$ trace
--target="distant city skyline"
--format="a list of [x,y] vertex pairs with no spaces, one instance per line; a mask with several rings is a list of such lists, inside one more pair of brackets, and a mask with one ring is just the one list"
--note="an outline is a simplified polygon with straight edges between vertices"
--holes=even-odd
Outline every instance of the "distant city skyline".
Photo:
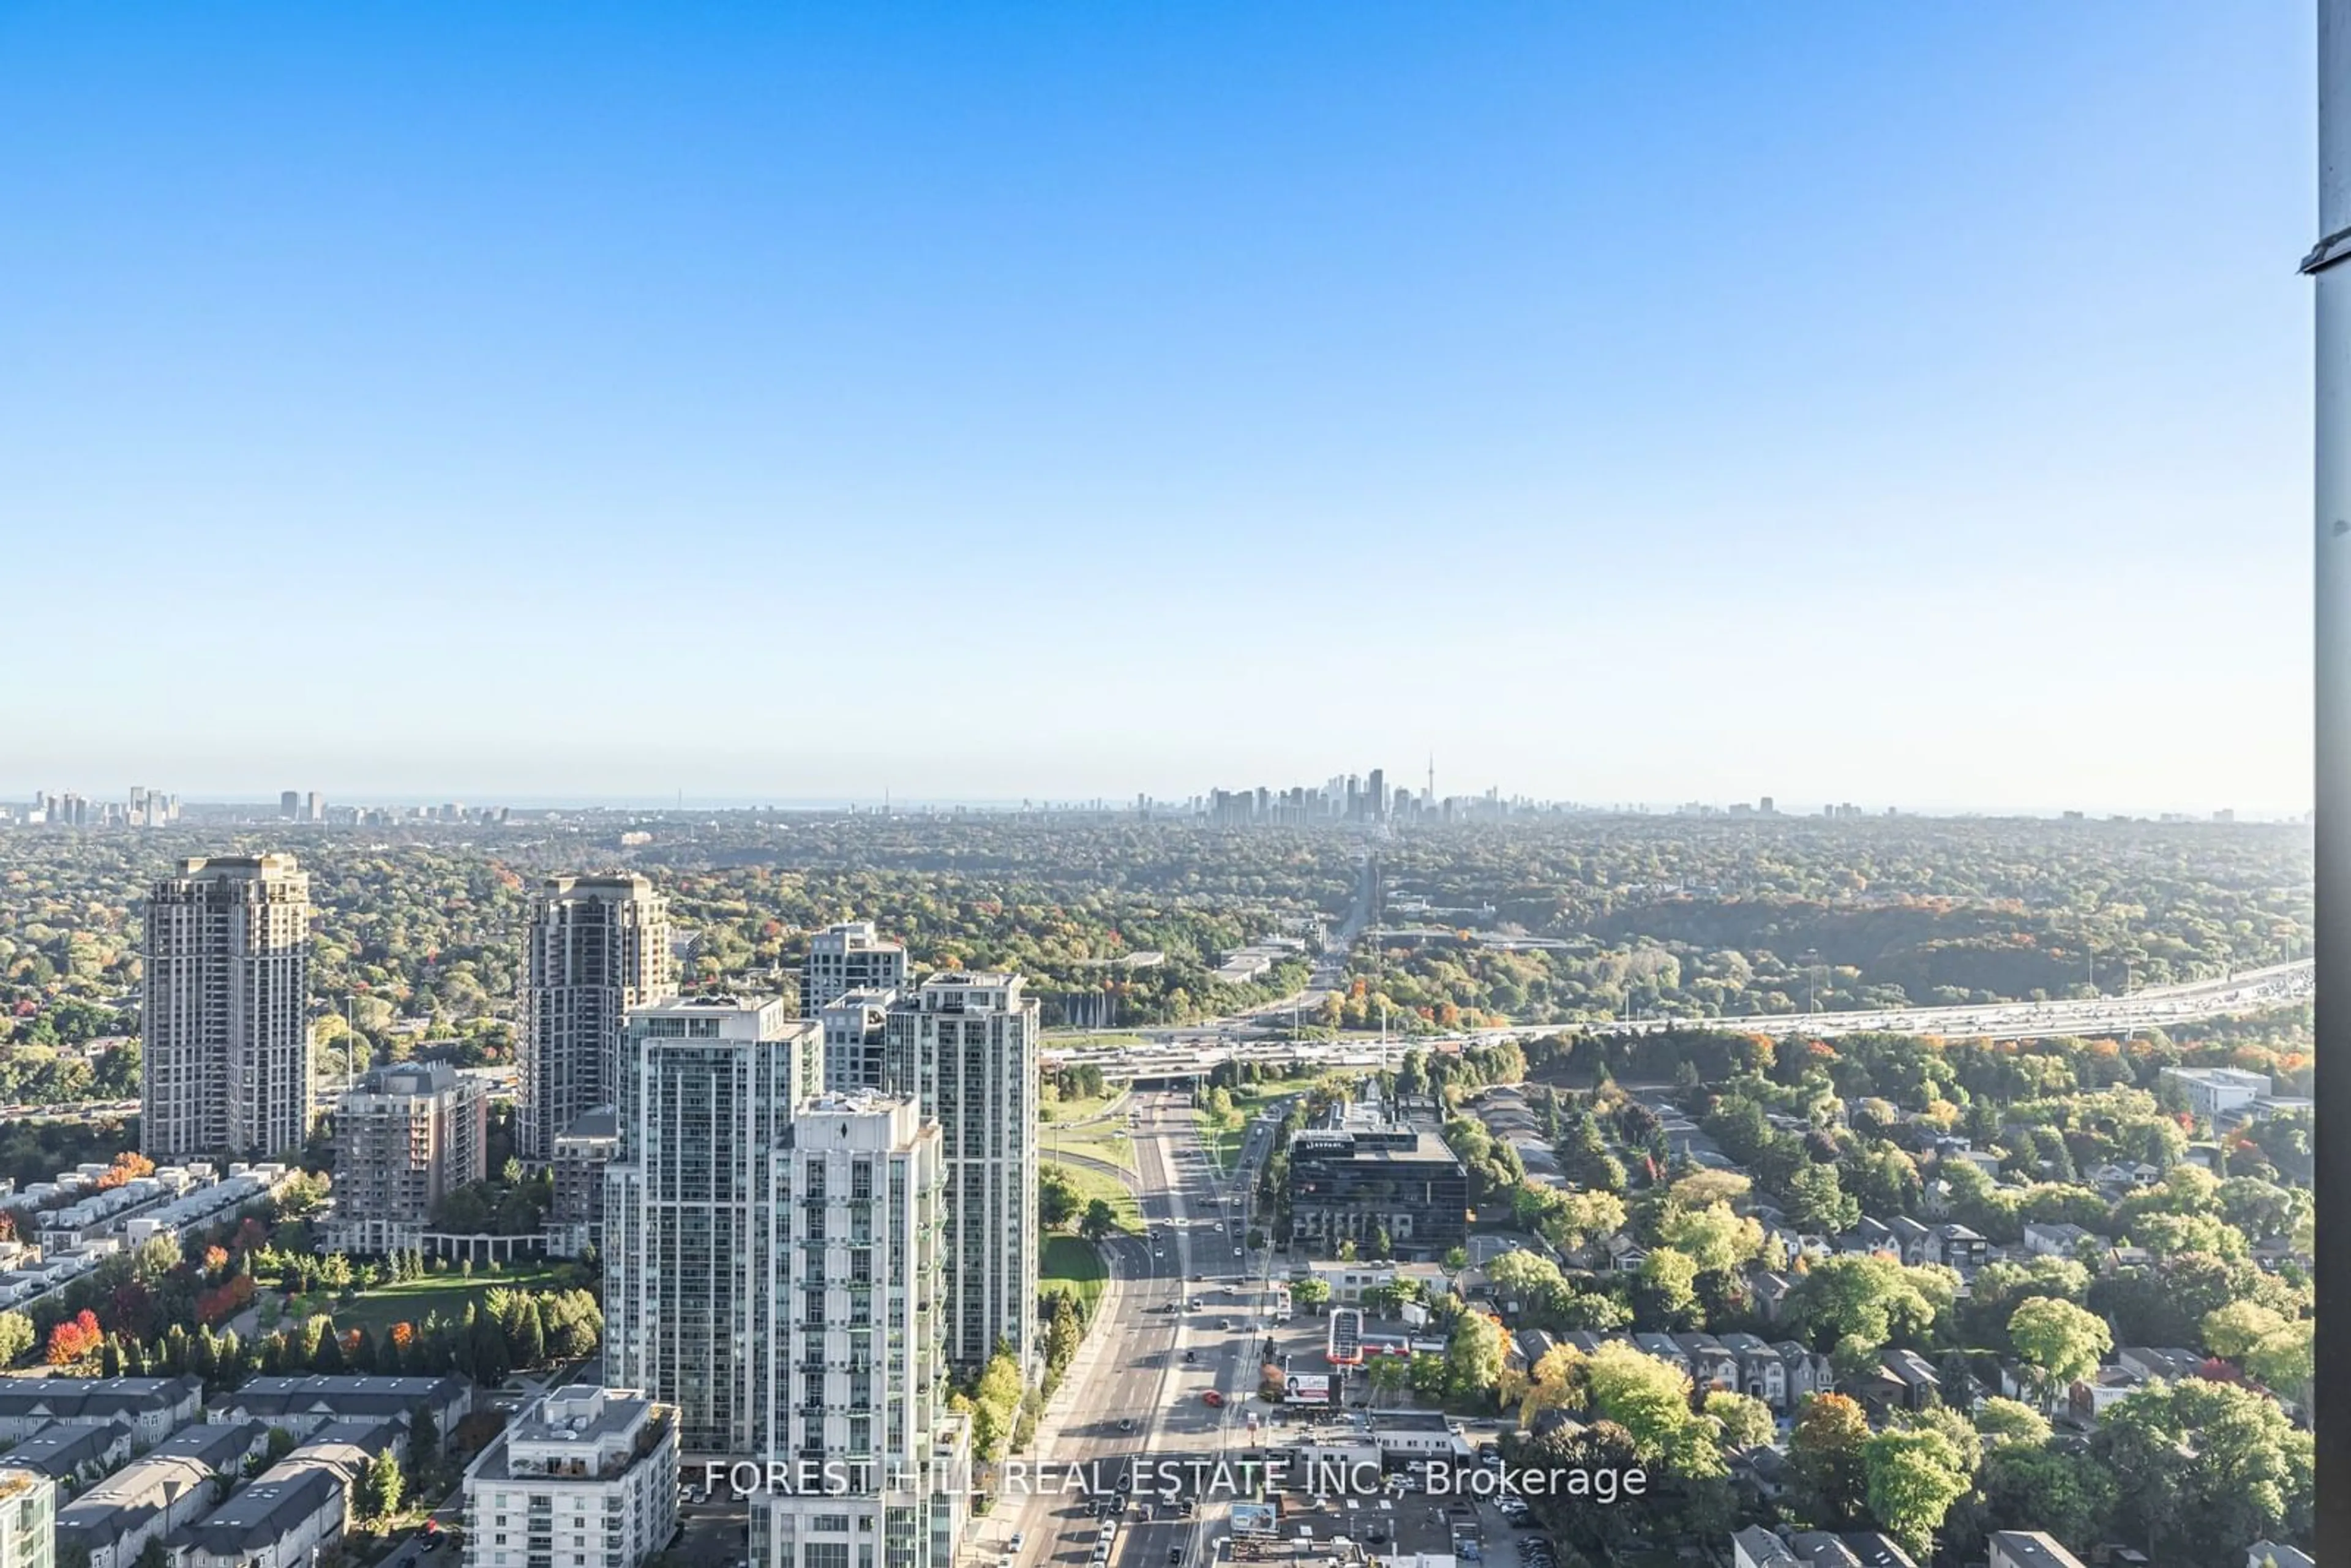
[[[529,813],[558,812],[891,812],[904,815],[954,811],[991,812],[1134,809],[1139,794],[1161,811],[1204,804],[1215,786],[1177,792],[1129,791],[1109,794],[1040,792],[1019,796],[794,796],[780,794],[516,794],[459,789],[405,794],[370,790],[317,791],[326,808],[431,811],[453,804],[475,814],[504,809]],[[1686,795],[1649,800],[1561,798],[1496,785],[1501,801],[1589,811],[1670,815],[1697,805],[1722,813],[1771,800],[1779,818],[1812,817],[1833,806],[1855,807],[1863,818],[1896,814],[1934,818],[2105,816],[2206,818],[2220,812],[2244,822],[2300,821],[2311,807],[2250,806],[2231,802],[2173,800],[1985,802],[1855,799],[1849,796],[1807,799],[1767,792],[1705,799]],[[173,800],[202,812],[252,806],[258,813],[246,823],[256,830],[285,820],[266,814],[282,791],[257,789],[173,794]],[[6,812],[58,789],[0,791],[0,826],[7,825]],[[108,794],[86,789],[73,792],[94,805],[123,805],[126,789]],[[1449,792],[1439,785],[1439,800],[1483,800],[1487,789]],[[316,824],[294,820],[284,824],[298,829]],[[177,817],[172,826],[199,825]]]
[[15,7],[0,26],[0,99],[39,133],[0,140],[0,188],[23,242],[0,247],[0,752],[23,786],[353,795],[1111,798],[1313,778],[1377,732],[1405,775],[1434,747],[1443,789],[1602,801],[1742,798],[2297,813],[2311,773],[2310,310],[2313,45],[2306,7],[2141,3],[1658,13],[1620,7],[918,9],[248,6],[223,15],[131,5]]

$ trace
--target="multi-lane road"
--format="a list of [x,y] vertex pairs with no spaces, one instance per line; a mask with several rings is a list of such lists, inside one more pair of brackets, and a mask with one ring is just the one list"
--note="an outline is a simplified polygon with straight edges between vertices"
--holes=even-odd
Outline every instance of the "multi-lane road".
[[[1247,1217],[1241,1181],[1228,1188],[1199,1139],[1195,1113],[1181,1094],[1144,1094],[1134,1098],[1135,1185],[1145,1232],[1104,1242],[1112,1281],[1057,1430],[1033,1458],[1050,1491],[1004,1487],[993,1515],[975,1531],[980,1562],[1002,1560],[1024,1568],[1101,1568],[1093,1553],[1103,1527],[1068,1480],[1073,1469],[1113,1479],[1133,1461],[1177,1461],[1214,1456],[1247,1442],[1245,1406],[1259,1375],[1253,1312],[1263,1259],[1244,1252]],[[1211,1498],[1183,1515],[1140,1490],[1119,1514],[1106,1568],[1198,1568],[1222,1508]],[[1213,1390],[1225,1399],[1219,1408],[1204,1397]]]
[[[1515,1026],[1411,1040],[1416,1044],[1531,1039],[1572,1030],[1594,1034],[1635,1035],[1675,1030],[1703,1030],[1829,1038],[1861,1032],[1896,1032],[1959,1038],[2032,1039],[2064,1035],[2097,1035],[2175,1025],[2292,1003],[2313,994],[2314,967],[2304,961],[2220,977],[2091,998],[1808,1013],[1670,1017]],[[1224,1061],[1237,1059],[1279,1065],[1349,1065],[1379,1059],[1380,1045],[1367,1040],[1302,1044],[1256,1037],[1263,1015],[1249,1016],[1137,1035],[1130,1047],[1044,1052],[1049,1061],[1098,1064],[1113,1082],[1146,1081],[1200,1073]],[[1391,1057],[1406,1041],[1384,1041]]]

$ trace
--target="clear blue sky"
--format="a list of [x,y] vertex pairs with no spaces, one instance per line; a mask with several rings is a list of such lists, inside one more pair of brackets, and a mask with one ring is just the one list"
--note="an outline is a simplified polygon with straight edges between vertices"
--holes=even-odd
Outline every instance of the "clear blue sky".
[[1574,6],[1571,5],[0,5],[0,787],[464,795],[1060,796],[1286,783],[1372,767],[1583,800],[1830,797],[1925,806],[2295,809],[2308,804],[2308,288],[2293,267],[2313,239],[2312,20],[2306,2]]

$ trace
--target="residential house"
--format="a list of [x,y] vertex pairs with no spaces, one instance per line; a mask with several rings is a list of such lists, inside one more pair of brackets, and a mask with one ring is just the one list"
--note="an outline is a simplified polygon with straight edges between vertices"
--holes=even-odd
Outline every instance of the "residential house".
[[1731,1481],[1755,1503],[1775,1502],[1786,1494],[1791,1483],[1791,1469],[1786,1456],[1769,1445],[1760,1445],[1731,1453],[1728,1458]]
[[1785,1274],[1770,1270],[1760,1270],[1750,1275],[1750,1285],[1758,1310],[1767,1322],[1777,1322],[1794,1285]]
[[1987,1261],[1990,1245],[1989,1239],[1964,1224],[1948,1222],[1935,1226],[1929,1235],[1926,1260],[1952,1269],[1966,1278],[1971,1278]]
[[1956,1152],[1955,1157],[1973,1166],[1988,1178],[1997,1181],[2001,1175],[2004,1155],[1999,1151],[1991,1149],[1978,1150],[1972,1148]]
[[2092,1376],[2074,1382],[2067,1397],[2072,1413],[2079,1419],[2094,1424],[2111,1406],[2147,1387],[2148,1378],[2118,1364],[2100,1367]]
[[2155,1261],[2153,1254],[2136,1245],[2124,1243],[2107,1249],[2097,1256],[2095,1268],[2101,1276],[2110,1278],[2124,1269],[2152,1267]]
[[1838,1251],[1846,1255],[1881,1251],[1900,1252],[1892,1227],[1870,1216],[1863,1215],[1851,1231],[1838,1240]]
[[1925,1409],[1940,1398],[1940,1381],[1930,1364],[1914,1350],[1896,1349],[1883,1353],[1878,1366],[1857,1391],[1863,1399],[1888,1409],[1898,1408],[1914,1411]]
[[2246,1568],[2314,1568],[2314,1559],[2309,1553],[2291,1545],[2263,1540],[2253,1543],[2247,1549]]
[[225,1398],[211,1418],[236,1422],[257,1419],[301,1437],[331,1423],[356,1419],[399,1420],[404,1423],[421,1407],[428,1411],[443,1440],[472,1410],[471,1381],[455,1376],[388,1376],[345,1375],[317,1375],[298,1376],[272,1375],[252,1378]]
[[217,1501],[212,1483],[214,1475],[235,1476],[247,1459],[265,1452],[269,1428],[259,1423],[195,1425],[170,1437],[140,1458],[83,1491],[57,1512],[57,1526],[59,1552],[87,1552],[89,1568],[130,1568],[149,1541],[167,1536],[207,1513]]
[[1787,1408],[1792,1412],[1806,1397],[1835,1391],[1835,1380],[1833,1365],[1825,1354],[1813,1351],[1797,1342],[1792,1340],[1776,1343],[1772,1347],[1782,1360],[1787,1394]]
[[2273,1272],[2286,1261],[2295,1261],[2307,1267],[2312,1260],[2299,1249],[2290,1238],[2281,1235],[2273,1235],[2257,1239],[2249,1250],[2252,1260],[2264,1270]]
[[1808,1568],[1917,1568],[1916,1561],[1888,1537],[1874,1532],[1851,1532],[1840,1534],[1812,1531],[1792,1535],[1788,1542],[1799,1563]]
[[1759,1525],[1750,1525],[1737,1531],[1732,1537],[1733,1568],[1802,1568],[1802,1564],[1781,1538]]
[[2086,1248],[2101,1252],[2113,1247],[2111,1239],[2070,1222],[2026,1221],[2022,1227],[2022,1243],[2030,1255],[2072,1259],[2078,1258]]
[[8,1468],[34,1470],[68,1485],[100,1478],[131,1458],[133,1441],[129,1428],[110,1423],[89,1425],[54,1423],[18,1441],[5,1456]]
[[2116,1351],[2116,1364],[2146,1379],[2176,1382],[2199,1376],[2206,1359],[2200,1354],[2183,1347],[2126,1346]]
[[1632,1337],[1635,1345],[1646,1354],[1677,1368],[1687,1375],[1693,1372],[1688,1358],[1672,1336],[1657,1333],[1635,1333]]
[[115,1425],[131,1431],[135,1444],[152,1447],[198,1418],[203,1409],[203,1384],[197,1378],[115,1378],[33,1377],[0,1379],[0,1439],[23,1439],[54,1422],[74,1425]]
[[1755,1334],[1734,1332],[1721,1336],[1721,1343],[1738,1359],[1738,1390],[1761,1400],[1775,1410],[1789,1409],[1787,1368],[1772,1347]]
[[1685,1333],[1671,1336],[1689,1367],[1693,1380],[1701,1392],[1710,1388],[1736,1391],[1740,1385],[1739,1358],[1720,1341],[1705,1333]]
[[256,1479],[184,1532],[176,1568],[306,1568],[340,1540],[348,1511],[345,1490],[331,1472],[312,1468],[271,1479]]
[[1930,1228],[1920,1221],[1907,1216],[1897,1216],[1885,1224],[1904,1264],[1915,1267],[1929,1262],[1928,1251],[1931,1232]]
[[1989,1539],[1989,1568],[2085,1568],[2081,1562],[2053,1538],[2042,1531],[2004,1531],[1993,1532]]

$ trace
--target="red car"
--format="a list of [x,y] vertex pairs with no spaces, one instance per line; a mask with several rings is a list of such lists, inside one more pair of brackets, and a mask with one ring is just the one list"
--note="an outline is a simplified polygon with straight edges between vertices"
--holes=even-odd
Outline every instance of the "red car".
[[1225,1397],[1220,1391],[1211,1389],[1205,1392],[1203,1396],[1204,1403],[1212,1407],[1222,1407],[1226,1402]]

